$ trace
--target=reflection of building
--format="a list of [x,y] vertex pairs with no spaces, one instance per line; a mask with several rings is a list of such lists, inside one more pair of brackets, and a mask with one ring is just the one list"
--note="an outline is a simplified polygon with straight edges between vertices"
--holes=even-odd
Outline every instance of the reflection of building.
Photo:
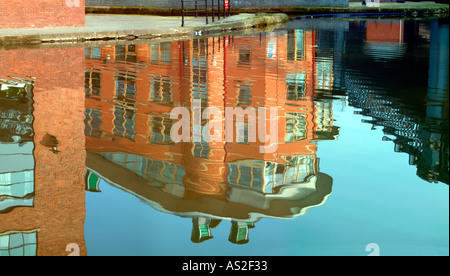
[[[323,204],[331,190],[331,178],[319,173],[314,140],[338,134],[332,125],[331,102],[314,103],[311,98],[315,90],[314,31],[290,31],[286,33],[236,38],[232,37],[219,37],[178,42],[164,42],[147,45],[96,47],[86,49],[86,147],[88,151],[87,166],[94,173],[138,196],[159,210],[182,216],[195,217],[193,236],[208,236],[211,220],[233,220],[232,233],[237,232],[229,239],[238,243],[240,234],[248,226],[263,217],[287,218],[304,214],[308,208]],[[170,137],[170,129],[178,121],[170,118],[171,109],[181,106],[193,110],[195,101],[201,102],[201,111],[210,106],[224,112],[226,107],[274,107],[278,108],[277,150],[273,153],[261,153],[260,148],[265,142],[250,140],[251,124],[247,121],[242,129],[233,131],[236,138],[233,142],[196,140],[176,144]],[[202,130],[193,129],[192,139]],[[201,120],[201,129],[205,127],[207,120]],[[218,119],[225,129],[224,119]]]
[[[427,181],[448,183],[448,47],[448,27],[438,25],[437,21],[431,21],[431,27],[411,21],[380,20],[375,22],[369,21],[353,23],[367,33],[363,44],[359,41],[351,41],[351,45],[364,45],[360,50],[357,46],[352,48],[353,54],[342,61],[342,67],[347,69],[338,76],[341,88],[348,92],[349,105],[362,109],[357,112],[372,119],[362,121],[378,126],[382,126],[386,135],[383,139],[395,142],[394,151],[409,153],[409,163],[417,167],[417,173],[419,177]],[[382,79],[377,77],[378,72],[384,72]],[[368,48],[369,43],[377,48]],[[420,46],[429,44],[430,48]],[[357,57],[357,62],[352,58]],[[418,58],[409,58],[413,56]]]
[[62,49],[11,50],[1,56],[0,69],[0,118],[1,122],[0,157],[1,166],[0,171],[0,255],[66,255],[66,246],[71,243],[75,243],[79,246],[81,255],[87,255],[84,241],[85,193],[84,181],[85,171],[85,158],[84,113],[83,74],[84,62],[83,49],[77,48]]
[[392,20],[390,21],[368,21],[366,24],[366,32],[365,51],[368,55],[373,57],[377,61],[384,61],[398,58],[404,56],[406,53],[406,46],[404,43],[404,29],[405,29],[403,20]]

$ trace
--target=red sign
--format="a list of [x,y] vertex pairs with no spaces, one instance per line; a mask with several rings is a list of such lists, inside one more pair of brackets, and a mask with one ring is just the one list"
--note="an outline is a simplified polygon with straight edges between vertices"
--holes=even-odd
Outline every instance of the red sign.
[[224,0],[225,8],[225,10],[228,10],[229,8],[229,0]]

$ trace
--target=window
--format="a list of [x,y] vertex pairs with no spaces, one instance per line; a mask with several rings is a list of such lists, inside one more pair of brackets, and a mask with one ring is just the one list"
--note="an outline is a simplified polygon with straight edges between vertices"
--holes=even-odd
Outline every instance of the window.
[[86,58],[97,59],[101,59],[101,52],[100,47],[86,47],[85,50],[85,56]]
[[37,232],[14,232],[16,233],[6,234],[7,235],[0,234],[0,256],[37,256]]
[[304,37],[305,35],[304,30],[290,30],[292,31],[288,31],[287,40],[288,47],[287,52],[287,59],[291,61],[304,61],[305,59],[305,41]]
[[249,106],[251,103],[251,92],[250,88],[251,88],[250,84],[246,84],[240,83],[237,85],[238,91],[238,101],[237,106],[240,107],[245,106]]
[[85,125],[85,135],[95,137],[100,137],[102,133],[101,126],[102,125],[101,114],[102,114],[101,110],[86,108],[85,113],[85,121],[84,119]]
[[119,101],[123,103],[121,104],[134,103],[136,99],[136,89],[135,82],[136,84],[136,79],[135,75],[129,74],[126,72],[123,74],[118,74],[115,79],[115,101]]
[[133,172],[150,181],[148,182],[153,186],[162,186],[165,184],[172,184],[183,185],[182,180],[185,175],[185,171],[181,166],[164,161],[149,158],[137,155],[121,153],[104,153],[103,156],[107,159]]
[[319,131],[330,132],[333,130],[332,122],[333,124],[331,102],[315,102],[315,131]]
[[250,66],[251,58],[251,53],[250,49],[239,49],[239,53],[238,66]]
[[133,140],[136,134],[135,127],[135,121],[134,123],[135,115],[135,110],[122,107],[118,106],[114,106],[114,119],[113,123],[114,125],[113,134],[117,136],[123,137],[128,139]]
[[173,144],[173,142],[170,136],[171,129],[174,123],[172,119],[156,116],[151,116],[150,123],[151,127],[151,131],[150,135],[151,139],[150,143],[155,144]]
[[151,80],[151,88],[150,86],[151,91],[150,92],[151,96],[150,100],[151,102],[164,103],[172,103],[173,101],[172,91],[173,93],[172,86],[172,80],[170,76],[154,76]]
[[29,80],[15,78],[20,81],[1,81],[0,88],[0,191],[0,213],[6,213],[17,207],[31,207],[34,203],[34,170],[35,162],[33,154],[34,147],[33,112],[33,82]]
[[151,59],[153,62],[170,63],[171,61],[171,42],[162,42],[160,43],[154,43],[150,46],[151,48]]
[[286,185],[299,184],[305,182],[309,176],[316,174],[316,157],[312,155],[305,155],[303,156],[293,156],[283,157],[286,161],[286,163],[279,163],[257,160],[244,160],[226,164],[228,165],[227,184],[244,189],[249,189],[266,194],[277,194],[279,191],[279,187]]
[[306,139],[307,135],[306,122],[306,115],[301,113],[287,113],[286,116],[285,138],[285,142],[295,142],[300,141]]
[[228,168],[227,181],[229,185],[235,186],[243,188],[255,190],[260,192],[264,192],[264,179],[265,161],[255,160],[246,160],[227,164]]
[[291,101],[295,101],[300,100],[304,98],[306,93],[306,74],[302,73],[296,73],[294,74],[288,74],[286,77],[287,92],[286,93],[286,100]]
[[95,96],[100,96],[101,92],[101,74],[100,72],[86,71],[85,74],[85,89],[86,97]]
[[115,59],[124,61],[136,63],[137,61],[136,46],[134,45],[117,45],[115,49],[116,51],[116,55]]
[[194,156],[198,158],[209,159],[210,149],[209,144],[202,139],[202,141],[200,142],[194,142],[194,146],[192,150]]
[[333,62],[331,58],[325,58],[325,57],[318,61],[316,63],[316,78],[315,76],[316,84],[315,82],[316,89],[327,90],[333,90],[333,84],[334,80],[333,73]]

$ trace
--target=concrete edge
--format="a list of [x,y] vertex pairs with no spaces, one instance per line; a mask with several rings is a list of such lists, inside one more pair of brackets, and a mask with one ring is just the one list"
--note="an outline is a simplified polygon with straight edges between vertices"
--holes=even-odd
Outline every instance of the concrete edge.
[[234,16],[206,25],[194,27],[183,27],[157,31],[149,29],[138,29],[95,32],[87,32],[82,30],[64,33],[39,34],[21,35],[8,35],[0,36],[0,49],[5,49],[21,47],[40,47],[44,44],[68,44],[92,42],[100,41],[110,43],[117,41],[123,41],[148,40],[172,38],[186,38],[195,36],[200,33],[203,35],[209,35],[232,32],[248,29],[264,29],[270,26],[277,26],[289,22],[289,17],[285,14],[248,14],[248,17],[238,16]]
[[[339,13],[405,13],[409,15],[416,13],[420,15],[427,14],[449,14],[449,5],[436,3],[425,6],[415,7],[379,7],[381,8],[360,6],[356,7],[308,7],[300,6],[294,7],[290,6],[280,7],[260,7],[238,8],[231,8],[231,14],[234,15],[242,13],[283,13],[289,15],[303,15],[316,14]],[[181,9],[177,8],[165,8],[143,7],[131,7],[97,6],[87,6],[85,9],[87,14],[132,14],[149,15],[172,16],[181,16]]]

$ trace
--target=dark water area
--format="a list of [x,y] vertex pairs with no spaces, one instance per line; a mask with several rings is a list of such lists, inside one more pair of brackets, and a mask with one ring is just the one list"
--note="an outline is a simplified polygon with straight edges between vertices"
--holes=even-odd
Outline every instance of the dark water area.
[[260,33],[200,37],[179,41],[158,41],[81,47],[0,50],[0,256],[45,255],[241,256],[368,255],[449,255],[449,209],[449,108],[448,19],[355,18],[351,19],[307,19],[291,21],[283,28]]

